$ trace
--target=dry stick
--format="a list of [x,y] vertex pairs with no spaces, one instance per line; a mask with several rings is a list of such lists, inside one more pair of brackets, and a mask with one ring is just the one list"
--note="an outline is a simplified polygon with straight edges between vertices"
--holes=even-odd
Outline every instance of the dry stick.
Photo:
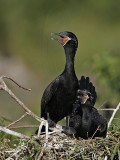
[[97,109],[100,110],[112,110],[110,111],[116,110],[114,108],[110,108],[108,109]]
[[[61,130],[57,130],[57,129],[53,131],[48,133],[48,135],[49,135],[53,134],[57,132],[61,132]],[[50,129],[51,129],[51,128],[50,127]]]
[[46,136],[46,144],[48,141],[48,122],[46,122],[46,130],[45,128]]
[[108,158],[109,157],[105,156],[104,160],[107,160]]
[[43,155],[43,153],[47,145],[48,141],[48,122],[46,122],[46,126],[45,130],[46,134],[46,138],[43,148],[42,148],[40,153],[37,159],[38,160],[40,160]]
[[9,156],[6,160],[12,160],[13,158],[11,157],[15,156],[20,152],[22,151],[20,150],[19,148],[16,152],[11,155],[10,154],[10,158]]
[[108,123],[108,129],[110,127],[111,123],[114,118],[114,117],[120,106],[120,103],[119,103],[116,108],[117,109],[114,109],[113,113]]
[[38,125],[24,125],[22,126],[17,126],[9,127],[9,129],[13,129],[26,128],[38,128],[40,126]]
[[[43,121],[46,125],[47,124],[47,120],[45,120],[42,118],[40,118],[36,115],[30,110],[26,107],[24,103],[16,97],[14,93],[9,89],[3,80],[3,78],[7,78],[11,80],[20,87],[23,88],[22,86],[18,85],[18,83],[17,83],[13,80],[10,78],[6,76],[1,76],[0,79],[0,90],[2,90],[6,91],[19,105],[27,112],[25,113],[29,115],[38,121],[41,122]],[[62,126],[61,126],[57,124],[56,127],[57,128],[62,131]],[[53,127],[51,130],[55,130]]]
[[21,120],[28,115],[27,114],[26,112],[25,114],[20,117],[20,118],[15,121],[14,121],[5,127],[8,128],[12,128],[9,126],[13,125]]
[[45,121],[47,120],[45,120],[41,118],[40,118],[32,112],[31,113],[31,109],[30,111],[21,100],[17,98],[13,92],[9,89],[5,83],[2,78],[0,78],[1,86],[0,84],[0,89],[5,91],[18,103],[27,113],[27,114],[31,116],[35,119],[40,122],[43,121],[47,122]]
[[[32,116],[32,117],[38,121],[43,123],[43,121],[46,125],[46,137],[44,145],[39,156],[38,155],[38,160],[41,159],[41,158],[43,154],[43,152],[47,145],[48,139],[48,133],[49,135],[48,130],[48,124],[47,120],[45,120],[41,118],[40,118],[37,116],[26,107],[23,102],[18,99],[15,95],[7,86],[3,80],[3,78],[7,78],[11,80],[20,87],[23,88],[22,86],[18,85],[19,84],[15,82],[15,81],[8,77],[4,76],[0,77],[0,90],[4,90],[5,91],[19,104],[26,112],[27,113],[11,124],[13,124],[17,122],[21,119],[25,117],[26,115],[26,114]],[[30,138],[20,133],[15,132],[8,129],[4,127],[5,128],[1,127],[0,126],[0,130],[1,130],[9,134],[17,136],[21,138]],[[57,128],[62,131],[62,126],[58,125],[56,125],[56,129]],[[43,124],[40,126],[41,129]],[[55,130],[54,128],[51,130]],[[39,130],[41,130],[40,128]]]
[[100,129],[100,125],[99,125],[92,136],[91,139],[92,140],[97,131]]
[[11,78],[3,75],[2,77],[3,78],[1,79],[6,78],[10,80],[20,87],[21,88],[25,90],[31,91],[31,89],[29,89],[25,88],[20,85],[15,81]]
[[119,120],[120,120],[119,118],[113,118]]
[[44,125],[44,122],[42,121],[39,126],[38,132],[37,135],[39,137],[41,133],[42,126]]
[[5,127],[0,126],[0,130],[6,133],[11,135],[16,136],[23,139],[28,139],[31,138],[20,133],[13,131],[12,131],[9,129],[8,129]]
[[43,155],[43,153],[46,147],[47,143],[45,141],[43,148],[42,148],[40,153],[37,159],[38,160],[40,160]]
[[99,109],[104,106],[104,104],[107,102],[105,101],[98,109]]

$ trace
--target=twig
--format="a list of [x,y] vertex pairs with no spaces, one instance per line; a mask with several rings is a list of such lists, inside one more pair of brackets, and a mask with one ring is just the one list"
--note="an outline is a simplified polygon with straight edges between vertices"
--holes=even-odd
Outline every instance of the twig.
[[29,139],[31,138],[27,136],[17,132],[11,130],[6,128],[7,127],[4,127],[0,126],[0,130],[6,133],[20,138],[25,139]]
[[[53,131],[48,133],[48,135],[49,135],[53,134],[57,132],[61,132],[62,131],[56,129]],[[50,129],[51,129],[51,128],[50,127]]]
[[[12,81],[20,87],[24,89],[25,89],[25,88],[21,86],[16,82],[12,79],[6,76],[1,76],[0,79],[0,90],[4,90],[5,91],[19,104],[26,112],[27,113],[20,117],[20,118],[9,125],[7,127],[12,125],[16,123],[26,116],[27,115],[29,115],[35,119],[40,122],[44,122],[44,123],[46,126],[46,141],[48,138],[48,130],[47,132],[48,128],[48,124],[47,120],[43,120],[45,119],[39,117],[33,113],[30,109],[28,109],[24,103],[9,89],[3,79],[4,78],[10,79]],[[58,129],[60,130],[58,131],[62,131],[62,126],[61,126],[57,124],[56,127]],[[55,130],[54,128],[50,129],[54,131]],[[29,90],[28,88],[27,90]]]
[[97,109],[100,110],[112,110],[110,111],[116,110],[112,108],[106,109],[107,108],[103,109]]
[[43,148],[42,148],[40,153],[37,159],[38,160],[40,160],[43,155],[43,153],[47,145],[47,143],[45,141]]
[[25,90],[31,91],[31,89],[29,89],[25,88],[20,85],[15,81],[11,78],[3,75],[2,78],[5,78],[10,80],[20,87],[21,88]]
[[[37,160],[40,160],[43,155],[43,153],[47,145],[48,141],[48,122],[46,122],[46,126],[45,131],[46,134],[45,141],[43,148],[42,148]],[[41,129],[41,126],[40,127]],[[38,132],[39,132],[39,131],[38,130]]]
[[106,101],[98,108],[98,110],[105,105]]
[[108,159],[106,155],[104,160],[107,160]]
[[113,113],[108,123],[108,129],[110,127],[111,123],[114,118],[114,117],[120,106],[120,103],[119,103],[116,108],[117,109],[114,109]]
[[100,127],[99,125],[96,130],[92,136],[91,139],[92,140],[97,131],[101,128]]
[[44,124],[44,122],[42,121],[39,126],[39,127],[37,135],[39,137],[41,133],[41,130]]
[[22,126],[17,126],[9,127],[9,129],[13,129],[26,128],[38,128],[40,126],[38,125],[24,125]]
[[27,114],[31,116],[35,119],[40,122],[43,121],[47,122],[45,121],[47,120],[45,120],[41,118],[40,118],[32,112],[31,111],[31,110],[27,108],[23,102],[18,98],[17,98],[13,92],[9,89],[5,83],[2,78],[4,78],[2,77],[4,76],[0,77],[0,89],[5,91],[19,104],[27,113]]
[[6,126],[6,128],[10,128],[8,127],[12,128],[9,126],[13,125],[21,120],[28,115],[27,114],[26,112],[25,114],[20,117],[20,118]]
[[45,128],[46,134],[46,144],[48,141],[48,122],[46,122],[46,130]]
[[120,122],[120,118],[113,118],[119,120]]
[[19,149],[9,157],[5,160],[12,160],[12,157],[15,156],[20,152],[21,152],[21,149]]

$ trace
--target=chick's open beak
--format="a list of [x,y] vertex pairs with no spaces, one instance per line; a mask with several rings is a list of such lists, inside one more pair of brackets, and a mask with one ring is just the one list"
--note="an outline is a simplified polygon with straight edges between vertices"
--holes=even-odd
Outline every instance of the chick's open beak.
[[88,95],[80,95],[80,100],[82,104],[85,104],[88,98],[89,98]]
[[85,90],[80,90],[79,88],[78,92],[80,100],[81,103],[84,104],[86,103],[87,99],[89,99],[89,94],[91,93]]

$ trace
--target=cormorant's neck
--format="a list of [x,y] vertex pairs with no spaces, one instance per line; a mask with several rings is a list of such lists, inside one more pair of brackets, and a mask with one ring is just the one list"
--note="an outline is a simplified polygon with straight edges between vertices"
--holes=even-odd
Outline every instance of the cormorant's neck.
[[80,104],[85,107],[84,108],[86,107],[89,108],[89,109],[93,107],[93,106],[89,100],[88,100],[84,103],[86,104]]
[[93,105],[90,100],[87,100],[86,102],[86,106],[93,107]]
[[66,61],[65,70],[64,71],[71,74],[75,74],[74,65],[74,61],[76,49],[72,47],[66,47],[64,48],[66,56]]

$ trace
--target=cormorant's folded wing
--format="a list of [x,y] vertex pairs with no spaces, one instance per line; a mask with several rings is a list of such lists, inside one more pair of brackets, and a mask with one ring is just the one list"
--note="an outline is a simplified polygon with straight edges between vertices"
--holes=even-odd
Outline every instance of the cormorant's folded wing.
[[58,76],[56,79],[51,82],[45,90],[42,97],[41,104],[41,117],[43,117],[43,114],[45,113],[43,113],[47,104],[48,104],[56,92],[58,88],[59,82],[60,81]]

